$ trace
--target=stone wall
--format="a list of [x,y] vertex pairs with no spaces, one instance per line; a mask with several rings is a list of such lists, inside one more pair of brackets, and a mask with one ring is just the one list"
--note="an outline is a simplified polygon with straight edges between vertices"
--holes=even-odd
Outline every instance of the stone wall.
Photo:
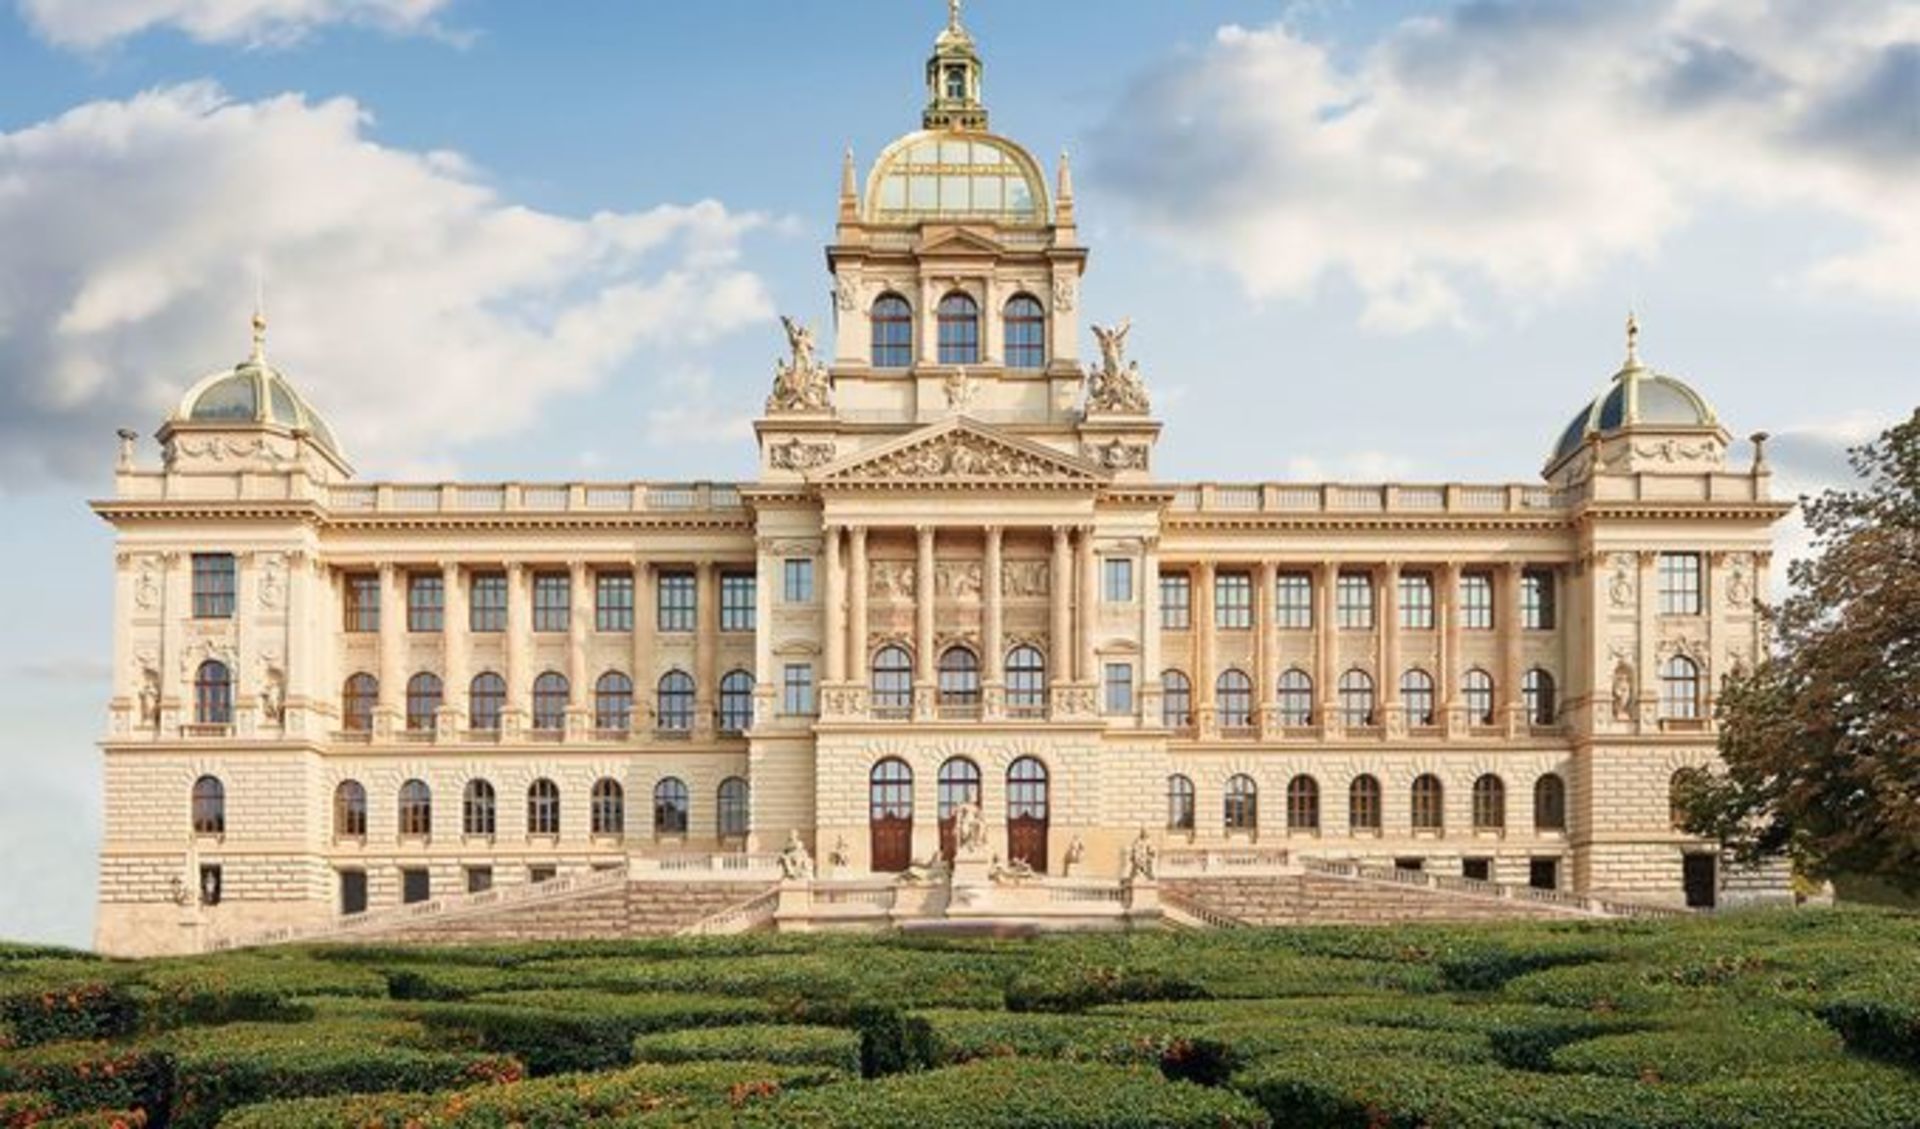
[[1378,924],[1398,922],[1461,922],[1521,918],[1567,918],[1571,912],[1535,902],[1494,898],[1380,882],[1308,874],[1249,878],[1208,878],[1167,880],[1161,885],[1166,892],[1189,899],[1205,908],[1256,925],[1335,924]]

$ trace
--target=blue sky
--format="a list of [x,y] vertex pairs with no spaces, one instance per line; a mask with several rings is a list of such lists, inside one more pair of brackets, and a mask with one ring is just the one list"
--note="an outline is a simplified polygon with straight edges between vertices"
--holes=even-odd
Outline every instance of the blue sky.
[[[843,146],[864,161],[918,121],[922,63],[945,10],[937,0],[504,3],[479,0],[14,0],[0,15],[0,541],[11,583],[0,761],[13,784],[0,799],[0,935],[85,942],[90,927],[100,724],[106,689],[111,538],[83,505],[106,488],[115,425],[151,432],[188,383],[241,357],[256,274],[266,275],[275,358],[333,421],[365,477],[730,478],[753,466],[745,429],[783,343],[774,312],[827,319],[823,260]],[[1920,5],[1906,0],[1574,0],[1534,3],[973,0],[965,17],[985,53],[992,123],[1042,156],[1073,152],[1083,236],[1094,252],[1083,306],[1095,321],[1134,317],[1132,339],[1168,425],[1159,466],[1174,478],[1528,481],[1564,422],[1618,365],[1626,306],[1640,309],[1646,358],[1701,388],[1736,435],[1767,428],[1789,489],[1832,479],[1842,449],[1920,403]]]

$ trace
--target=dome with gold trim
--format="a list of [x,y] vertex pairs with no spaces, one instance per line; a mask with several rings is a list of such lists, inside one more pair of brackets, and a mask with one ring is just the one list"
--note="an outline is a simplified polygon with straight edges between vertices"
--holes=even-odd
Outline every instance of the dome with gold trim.
[[210,374],[193,385],[185,394],[168,422],[206,424],[262,424],[307,433],[315,442],[337,457],[341,454],[330,427],[281,372],[266,361],[264,348],[266,320],[257,313],[254,319],[254,346],[250,357],[232,368]]
[[1548,461],[1551,468],[1582,448],[1593,437],[1606,438],[1629,428],[1688,429],[1720,430],[1720,424],[1712,405],[1700,394],[1680,379],[1651,370],[1640,361],[1637,351],[1638,321],[1628,318],[1628,353],[1624,365],[1613,377],[1610,384],[1569,422]]

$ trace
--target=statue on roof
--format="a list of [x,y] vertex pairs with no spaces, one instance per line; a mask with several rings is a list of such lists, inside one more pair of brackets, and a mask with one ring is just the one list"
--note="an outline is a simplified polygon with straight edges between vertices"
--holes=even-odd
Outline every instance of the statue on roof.
[[1131,319],[1123,319],[1117,326],[1105,327],[1096,324],[1092,328],[1100,346],[1102,361],[1099,369],[1089,369],[1086,376],[1088,413],[1146,414],[1150,410],[1150,403],[1137,361],[1131,362],[1125,360],[1125,341],[1131,327]]
[[781,320],[788,336],[791,358],[776,362],[776,379],[765,410],[770,414],[789,412],[814,412],[829,409],[831,397],[831,386],[829,374],[816,358],[813,332],[808,326],[782,314]]

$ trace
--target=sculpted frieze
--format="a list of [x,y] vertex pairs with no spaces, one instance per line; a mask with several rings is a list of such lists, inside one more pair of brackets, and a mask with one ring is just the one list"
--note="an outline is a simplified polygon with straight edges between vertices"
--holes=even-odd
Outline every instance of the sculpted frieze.
[[1609,560],[1611,574],[1608,584],[1609,599],[1614,608],[1625,609],[1633,606],[1636,587],[1634,556],[1626,553],[1613,553]]
[[875,560],[869,563],[869,591],[872,596],[885,599],[913,599],[916,594],[916,567],[911,561]]
[[933,440],[879,457],[861,466],[858,473],[863,477],[882,479],[992,479],[1057,478],[1071,471],[1053,460],[978,436],[959,432],[951,432]]
[[1050,593],[1050,562],[1043,560],[1009,560],[1002,563],[1002,595],[1012,598],[1044,598]]
[[975,561],[961,562],[942,562],[937,564],[935,574],[935,594],[940,597],[964,600],[980,599],[982,592],[982,563]]
[[803,471],[817,468],[833,461],[836,449],[832,442],[807,442],[795,437],[768,447],[769,465],[776,469]]
[[1117,439],[1107,443],[1088,443],[1081,445],[1082,456],[1108,470],[1144,470],[1148,468],[1150,449],[1146,444],[1130,443]]

